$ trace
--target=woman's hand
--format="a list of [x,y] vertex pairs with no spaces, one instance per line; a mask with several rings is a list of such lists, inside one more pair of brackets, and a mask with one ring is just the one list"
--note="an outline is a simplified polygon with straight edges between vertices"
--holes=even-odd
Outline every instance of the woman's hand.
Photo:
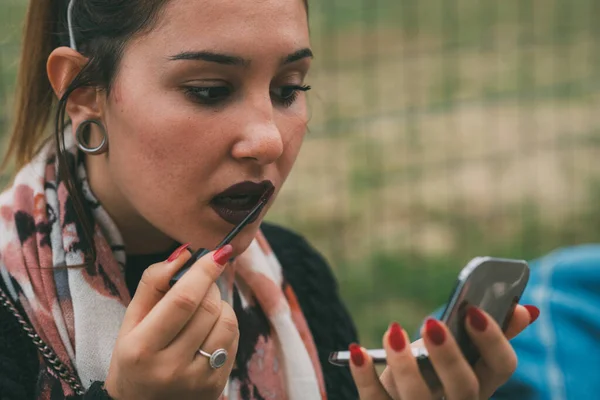
[[[220,291],[215,283],[232,252],[231,246],[227,245],[215,253],[211,252],[203,257],[171,288],[168,282],[190,257],[187,251],[176,253],[171,257],[176,259],[152,265],[145,271],[134,296],[126,312],[113,352],[105,388],[109,395],[116,400],[143,399],[217,399],[222,392],[232,368],[237,350],[239,334],[236,316],[232,308],[221,299]],[[198,348],[211,354],[220,347],[228,351],[227,362],[220,368],[213,370],[207,357],[197,354]]]
[[[443,387],[443,392],[446,400],[475,400],[488,399],[496,389],[507,381],[516,369],[517,359],[514,351],[508,340],[515,336],[537,318],[539,311],[533,306],[517,306],[505,335],[495,321],[480,309],[473,307],[469,309],[466,326],[468,333],[481,354],[481,358],[472,369],[467,362],[446,326],[437,320],[428,319],[422,329],[422,339],[412,345],[424,345],[428,351],[430,359]],[[351,359],[350,367],[362,400],[408,400],[441,399],[439,394],[433,394],[423,379],[411,350],[408,335],[398,324],[394,322],[385,334],[383,340],[388,365],[382,375],[378,377],[370,357],[359,345],[350,345]]]

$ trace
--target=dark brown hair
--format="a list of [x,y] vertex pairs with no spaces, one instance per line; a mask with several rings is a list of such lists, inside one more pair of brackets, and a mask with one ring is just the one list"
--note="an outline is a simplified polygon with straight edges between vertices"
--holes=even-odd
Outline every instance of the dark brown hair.
[[[86,262],[94,262],[96,257],[93,236],[93,221],[86,212],[78,184],[72,173],[75,169],[68,165],[70,161],[64,143],[64,136],[67,99],[73,91],[82,87],[94,87],[109,93],[117,71],[124,47],[132,38],[152,29],[160,11],[169,0],[75,0],[72,11],[72,26],[77,50],[89,60],[70,84],[60,99],[55,96],[46,72],[47,59],[54,49],[61,46],[69,46],[67,11],[69,0],[31,0],[26,15],[21,58],[17,84],[15,121],[2,167],[4,170],[12,161],[16,171],[30,162],[43,143],[53,137],[57,148],[59,172],[72,200],[72,205],[83,233],[81,246],[86,249]],[[53,135],[49,133],[49,119],[55,111]],[[308,13],[307,0],[304,1]]]

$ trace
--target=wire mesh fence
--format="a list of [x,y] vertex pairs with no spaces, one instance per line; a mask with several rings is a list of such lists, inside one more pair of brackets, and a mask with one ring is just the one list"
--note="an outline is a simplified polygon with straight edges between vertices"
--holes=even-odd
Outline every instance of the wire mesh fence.
[[[331,262],[365,345],[377,345],[390,319],[398,320],[412,331],[425,315],[444,302],[459,269],[473,256],[486,255],[532,259],[557,247],[599,240],[600,169],[595,162],[600,154],[600,26],[594,17],[600,15],[600,3],[593,0],[331,0],[310,3],[312,45],[316,56],[308,82],[312,87],[310,129],[295,168],[267,219],[291,227],[309,239]],[[0,116],[0,131],[8,130],[21,20],[26,2],[22,0],[4,0],[0,16],[0,96],[3,106]]]

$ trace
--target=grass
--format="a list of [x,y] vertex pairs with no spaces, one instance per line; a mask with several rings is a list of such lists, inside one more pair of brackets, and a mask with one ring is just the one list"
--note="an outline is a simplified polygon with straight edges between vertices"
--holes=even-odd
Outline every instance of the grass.
[[[341,0],[311,3],[311,26],[315,59],[308,83],[314,88],[310,97],[312,112],[310,130],[295,168],[268,218],[303,233],[330,261],[340,282],[341,293],[357,323],[363,344],[378,347],[382,334],[391,320],[397,320],[414,333],[422,319],[446,300],[458,271],[474,256],[485,255],[531,259],[560,246],[599,240],[600,170],[595,166],[600,155],[600,78],[600,25],[595,20],[600,4],[593,0],[510,0],[496,1],[464,0]],[[0,100],[7,106],[0,109],[0,132],[6,129],[19,40],[17,23],[23,15],[25,0],[4,0],[0,10]]]

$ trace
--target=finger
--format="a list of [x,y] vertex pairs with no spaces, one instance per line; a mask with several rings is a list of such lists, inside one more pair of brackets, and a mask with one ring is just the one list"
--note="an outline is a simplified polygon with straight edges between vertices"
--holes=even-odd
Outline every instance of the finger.
[[525,329],[529,325],[536,320],[539,315],[539,310],[537,307],[528,305],[526,306],[517,305],[506,330],[505,336],[509,339],[512,339]]
[[[236,356],[238,348],[238,338],[230,343],[228,347],[223,347],[227,352],[227,359],[225,364],[221,368],[213,369],[209,363],[209,358],[199,355],[196,356],[197,360],[194,361],[188,375],[192,381],[197,381],[198,391],[207,394],[207,398],[219,399],[228,381],[236,361]],[[207,388],[215,388],[213,397],[206,392]]]
[[187,249],[190,244],[184,244],[174,251],[168,260],[149,266],[143,273],[134,295],[126,311],[121,328],[121,332],[126,333],[135,327],[165,295],[170,288],[169,283],[170,278],[178,271],[191,256]]
[[218,320],[222,312],[223,304],[220,291],[214,282],[210,287],[207,293],[196,312],[187,324],[174,340],[171,345],[175,350],[183,354],[187,354],[192,358],[196,357],[194,351],[198,349],[198,344],[204,342]]
[[[204,341],[196,341],[195,345],[190,349],[191,355],[195,359],[193,363],[197,374],[205,374],[208,372],[219,375],[223,374],[228,376],[236,357],[237,345],[239,334],[238,321],[234,311],[228,303],[222,302],[220,315]],[[228,351],[226,362],[224,366],[214,371],[209,363],[210,359],[203,355],[195,353],[200,349],[207,353],[212,354],[217,350],[224,349]]]
[[489,315],[480,309],[475,307],[470,307],[467,312],[466,330],[480,353],[481,358],[477,364],[475,370],[479,378],[481,385],[481,394],[487,397],[491,396],[498,387],[507,381],[514,372],[517,365],[517,358],[515,352],[499,326]]
[[394,384],[392,389],[386,387],[393,398],[408,399],[426,399],[431,398],[431,393],[421,374],[416,360],[412,353],[410,345],[408,347],[409,339],[407,334],[398,323],[392,323],[384,336],[383,343],[386,353],[388,368],[391,372]]
[[431,362],[441,382],[448,400],[457,400],[478,399],[479,393],[479,384],[477,376],[463,355],[456,342],[444,324],[430,317],[423,326],[423,335],[424,343],[428,351]]
[[176,283],[136,327],[138,339],[152,350],[158,350],[168,346],[188,322],[197,310],[212,284],[216,281],[225,266],[217,262],[223,259],[228,259],[232,252],[232,245],[227,245],[216,252],[211,252],[200,258]]
[[356,344],[351,344],[349,348],[351,358],[350,365],[350,370],[357,387],[361,399],[366,400],[391,400],[381,383],[373,364],[372,359],[363,348]]

